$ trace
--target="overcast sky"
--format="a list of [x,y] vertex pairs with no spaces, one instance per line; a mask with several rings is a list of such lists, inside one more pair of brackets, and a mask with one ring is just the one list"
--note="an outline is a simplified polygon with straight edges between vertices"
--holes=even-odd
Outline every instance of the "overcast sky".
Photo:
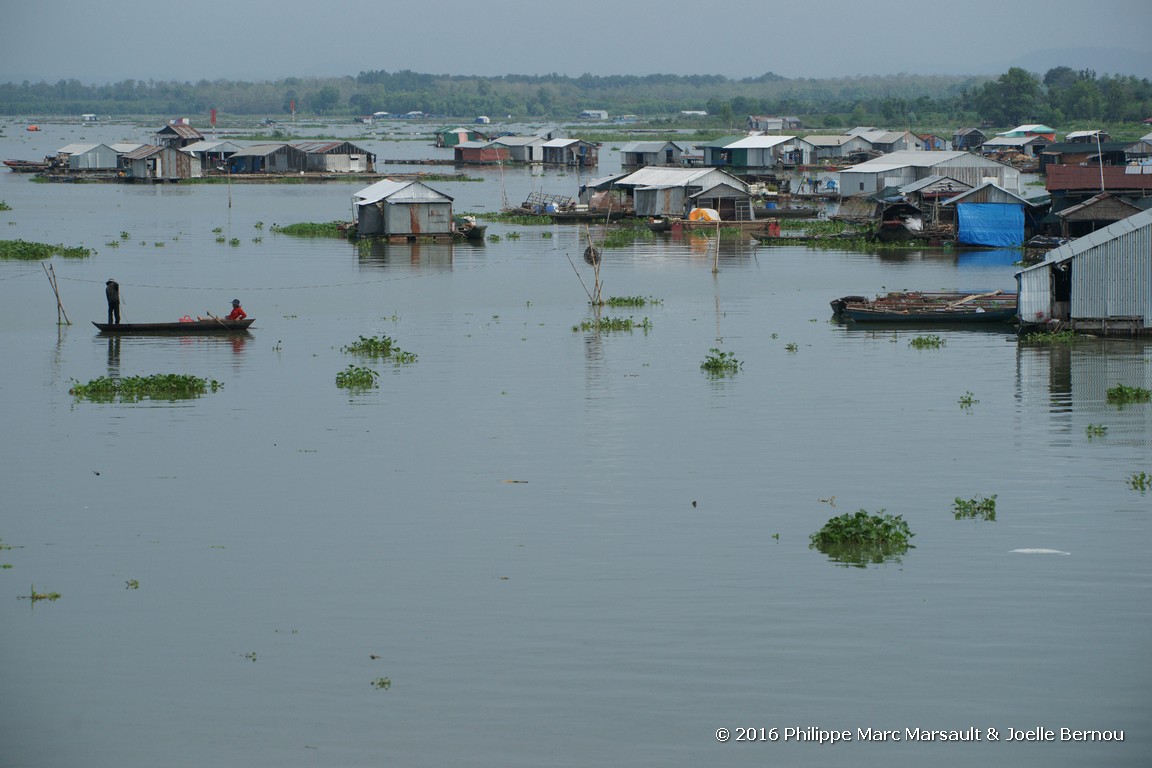
[[1152,77],[1152,3],[1147,0],[1000,0],[994,3],[896,2],[892,0],[732,0],[710,4],[695,0],[531,2],[524,0],[328,0],[202,0],[184,5],[140,0],[0,0],[0,82],[72,79],[94,84],[122,80],[273,80],[293,76],[352,76],[367,70],[494,76],[508,74],[718,74],[737,79],[772,72],[792,78],[908,73],[999,74],[1016,65],[1038,73],[1060,64],[1107,73]]

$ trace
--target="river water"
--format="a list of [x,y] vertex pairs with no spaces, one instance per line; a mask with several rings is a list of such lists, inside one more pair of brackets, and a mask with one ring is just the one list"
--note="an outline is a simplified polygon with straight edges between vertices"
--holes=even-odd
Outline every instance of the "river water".
[[[863,329],[832,322],[829,299],[896,289],[1014,289],[1014,254],[929,251],[887,255],[725,242],[716,259],[706,240],[666,236],[604,253],[604,296],[648,296],[648,306],[603,313],[650,321],[650,329],[602,334],[574,329],[590,316],[580,228],[491,224],[485,245],[355,245],[274,234],[270,225],[347,219],[355,184],[155,186],[39,183],[1,172],[3,237],[94,248],[89,259],[50,259],[71,324],[58,327],[56,302],[39,262],[0,261],[3,434],[0,449],[0,684],[0,766],[449,766],[888,765],[1143,766],[1152,752],[1152,577],[1150,497],[1129,482],[1152,467],[1152,405],[1109,406],[1105,391],[1116,384],[1152,388],[1152,346],[1125,340],[1087,340],[1067,347],[1025,345],[1008,329]],[[829,517],[862,509],[904,516],[916,547],[883,563],[851,568],[808,545]],[[241,339],[102,338],[88,322],[103,319],[105,279],[122,283],[126,323],[222,312],[238,297],[256,325]],[[95,403],[70,396],[72,380],[179,372],[221,381],[223,389],[192,400]],[[481,182],[431,182],[465,210],[495,210],[533,190],[576,194],[576,174],[487,169]],[[15,119],[0,121],[0,154],[32,160],[74,141],[146,140],[154,127],[51,125],[33,136]],[[361,337],[383,334],[418,358],[407,366],[362,359],[341,350]],[[379,387],[357,392],[336,387],[335,375],[352,363],[377,370]],[[996,520],[955,519],[954,501],[995,495]],[[426,142],[366,142],[382,157],[433,156]],[[733,354],[743,368],[718,379],[700,369],[711,348]],[[1073,741],[1070,730],[1122,732],[1122,741]],[[980,741],[913,740],[917,728]],[[895,731],[900,741],[865,741],[866,729]],[[909,342],[931,333],[943,345],[921,350]],[[605,146],[599,176],[616,170]]]

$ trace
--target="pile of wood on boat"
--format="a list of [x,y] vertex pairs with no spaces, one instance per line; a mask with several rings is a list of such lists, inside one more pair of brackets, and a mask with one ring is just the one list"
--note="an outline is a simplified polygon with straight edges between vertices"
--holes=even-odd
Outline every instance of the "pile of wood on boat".
[[861,322],[906,323],[982,323],[1013,322],[1017,313],[1017,293],[1000,290],[987,292],[928,292],[916,291],[890,292],[871,299],[861,296],[844,296],[830,302],[835,316],[839,319]]

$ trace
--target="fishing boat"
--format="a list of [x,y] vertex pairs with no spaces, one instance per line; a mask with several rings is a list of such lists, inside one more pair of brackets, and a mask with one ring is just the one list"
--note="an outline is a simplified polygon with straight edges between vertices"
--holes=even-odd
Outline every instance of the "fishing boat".
[[871,299],[861,296],[844,296],[830,302],[835,316],[840,319],[857,322],[938,324],[957,323],[1009,323],[1017,316],[1017,294],[998,290],[987,292],[890,292]]
[[49,165],[47,161],[38,161],[15,159],[3,160],[4,165],[14,172],[34,173],[43,171],[47,169]]
[[479,224],[474,216],[468,215],[456,215],[453,220],[454,225],[453,236],[458,239],[472,241],[483,241],[484,239],[487,226],[483,224]]
[[199,317],[183,319],[175,322],[141,323],[127,323],[115,324],[92,322],[103,334],[162,334],[185,335],[220,334],[243,332],[251,326],[255,319],[251,317],[237,320],[213,317],[206,318]]

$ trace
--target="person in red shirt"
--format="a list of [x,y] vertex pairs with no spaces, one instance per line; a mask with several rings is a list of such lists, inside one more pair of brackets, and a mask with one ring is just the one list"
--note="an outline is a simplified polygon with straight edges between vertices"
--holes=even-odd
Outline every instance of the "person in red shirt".
[[232,309],[230,313],[226,318],[228,320],[237,320],[244,319],[248,316],[241,306],[240,302],[237,298],[232,301]]

